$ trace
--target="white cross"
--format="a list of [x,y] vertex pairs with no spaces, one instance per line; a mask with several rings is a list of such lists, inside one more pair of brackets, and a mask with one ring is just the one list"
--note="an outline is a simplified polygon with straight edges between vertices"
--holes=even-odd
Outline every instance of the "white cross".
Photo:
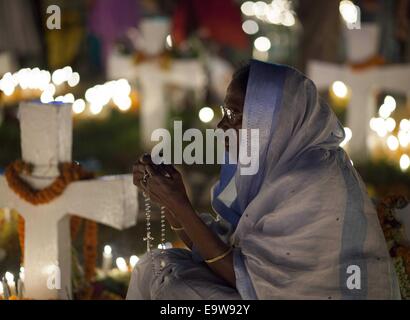
[[162,68],[157,61],[151,61],[145,62],[135,65],[131,59],[115,55],[109,56],[108,69],[108,74],[110,78],[117,79],[123,77],[131,81],[138,80],[141,88],[141,127],[142,141],[148,146],[152,146],[151,139],[151,135],[154,130],[158,128],[165,128],[167,116],[167,98],[165,95],[165,84],[171,84],[189,89],[193,89],[197,92],[201,92],[206,83],[206,76],[202,66],[197,59],[182,59],[172,61],[169,69]]
[[[33,205],[20,198],[14,191],[9,188],[5,177],[0,176],[0,207],[14,208],[25,218],[25,225],[24,264],[25,270],[25,297],[40,299],[65,299],[71,295],[71,264],[70,213],[120,229],[132,226],[136,223],[138,205],[137,198],[137,190],[133,185],[131,175],[118,176],[104,177],[99,179],[74,182],[69,185],[61,196],[44,205]],[[34,168],[31,176],[20,176],[33,187],[41,189],[51,184],[59,173],[57,163],[71,161],[72,141],[72,116],[71,105],[43,105],[39,103],[22,103],[19,109],[21,136],[22,156],[23,160],[33,164]],[[61,276],[61,289],[50,289],[47,285],[50,279],[49,268],[56,265],[60,268]]]
[[370,119],[375,116],[377,110],[376,99],[376,93],[381,90],[390,90],[394,92],[400,92],[406,94],[410,99],[410,65],[392,65],[372,68],[362,71],[353,71],[349,66],[343,65],[339,65],[316,61],[312,61],[308,66],[308,75],[315,83],[319,90],[327,88],[335,81],[340,80],[350,87],[351,91],[351,98],[350,103],[347,109],[347,125],[352,131],[353,137],[349,144],[349,153],[353,160],[365,160],[368,155],[369,147],[368,138],[371,133],[369,125]]

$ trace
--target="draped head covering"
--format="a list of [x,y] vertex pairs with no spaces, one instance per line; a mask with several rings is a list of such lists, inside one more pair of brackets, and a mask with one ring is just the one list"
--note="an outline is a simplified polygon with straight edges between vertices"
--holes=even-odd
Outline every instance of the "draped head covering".
[[313,298],[318,299],[340,299],[391,298],[398,297],[397,285],[385,242],[374,207],[366,193],[364,185],[343,149],[339,147],[345,136],[343,128],[332,111],[324,101],[320,99],[312,81],[296,70],[287,66],[270,64],[252,60],[245,99],[242,128],[246,130],[259,129],[259,148],[252,147],[250,139],[241,139],[240,150],[256,150],[252,156],[259,159],[259,170],[253,175],[242,175],[240,169],[245,165],[224,164],[222,168],[220,180],[214,188],[212,204],[215,210],[234,227],[234,244],[237,249],[234,258],[237,280],[237,288],[243,298],[272,299],[276,298],[293,299]]

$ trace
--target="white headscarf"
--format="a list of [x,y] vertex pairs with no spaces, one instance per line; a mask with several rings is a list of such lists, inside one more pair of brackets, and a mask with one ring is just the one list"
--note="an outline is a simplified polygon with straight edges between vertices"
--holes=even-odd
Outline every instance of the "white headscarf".
[[[245,101],[242,128],[247,129],[259,129],[259,170],[256,175],[246,176],[240,174],[240,166],[225,165],[222,169],[221,179],[214,190],[213,205],[217,212],[236,227],[234,235],[236,249],[235,260],[235,270],[237,277],[243,279],[245,273],[249,281],[238,281],[237,286],[243,298],[278,299],[386,299],[398,297],[398,288],[385,242],[374,207],[367,195],[363,184],[345,152],[338,146],[344,138],[343,128],[330,108],[319,98],[314,84],[301,73],[287,66],[269,64],[252,60]],[[236,192],[228,192],[236,198],[227,201],[223,196],[233,185]]]

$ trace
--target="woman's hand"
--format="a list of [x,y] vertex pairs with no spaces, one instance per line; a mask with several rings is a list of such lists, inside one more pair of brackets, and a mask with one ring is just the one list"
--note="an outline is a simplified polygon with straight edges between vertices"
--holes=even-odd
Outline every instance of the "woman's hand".
[[145,154],[134,164],[133,171],[133,180],[135,185],[142,188],[142,190],[148,194],[152,200],[170,209],[174,213],[179,206],[183,205],[190,204],[182,178],[179,172],[171,165],[155,165],[152,161],[150,155]]

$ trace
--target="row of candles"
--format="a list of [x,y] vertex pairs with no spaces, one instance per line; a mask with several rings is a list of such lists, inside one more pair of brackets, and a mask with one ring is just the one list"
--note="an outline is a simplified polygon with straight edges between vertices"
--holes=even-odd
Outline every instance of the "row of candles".
[[[21,267],[17,281],[16,282],[15,277],[11,272],[7,271],[1,279],[0,284],[0,298],[8,299],[13,296],[17,296],[18,298],[22,298],[24,294],[24,267]],[[135,255],[131,255],[127,263],[126,258],[120,257],[116,258],[115,263],[118,270],[123,273],[128,273],[135,267],[139,260],[139,257]],[[113,268],[113,258],[112,247],[109,245],[105,245],[103,250],[102,261],[102,270],[103,274],[108,274]],[[172,248],[172,244],[168,242],[167,243],[158,245],[158,249],[165,249]]]
[[[115,262],[117,269],[121,272],[130,272],[135,266],[139,262],[139,257],[133,254],[129,259],[128,264],[125,258],[121,257],[116,258]],[[103,250],[102,269],[103,273],[108,273],[112,269],[113,263],[113,257],[112,250],[111,246],[105,245]],[[164,244],[159,244],[157,249],[167,249],[172,248],[172,245],[169,241]]]
[[68,93],[64,95],[55,96],[59,92],[76,87],[80,81],[80,73],[74,72],[71,66],[66,66],[51,73],[47,70],[41,70],[37,67],[33,69],[29,68],[24,68],[14,73],[7,72],[4,76],[0,78],[0,91],[4,93],[6,100],[13,100],[13,95],[18,91],[17,95],[24,99],[32,99],[39,96],[42,103],[46,104],[55,101],[73,104],[73,114],[80,114],[85,112],[88,102],[88,108],[86,114],[93,115],[98,115],[103,109],[107,105],[111,102],[124,112],[129,110],[133,104],[131,97],[135,97],[135,93],[131,93],[131,86],[127,79],[122,79],[110,81],[103,84],[94,86],[88,89],[85,94],[85,99],[76,99],[72,93]]
[[0,284],[0,298],[3,296],[6,300],[10,298],[12,296],[17,296],[22,299],[24,292],[24,267],[20,267],[19,277],[16,283],[14,275],[10,272],[7,271],[2,278]]

